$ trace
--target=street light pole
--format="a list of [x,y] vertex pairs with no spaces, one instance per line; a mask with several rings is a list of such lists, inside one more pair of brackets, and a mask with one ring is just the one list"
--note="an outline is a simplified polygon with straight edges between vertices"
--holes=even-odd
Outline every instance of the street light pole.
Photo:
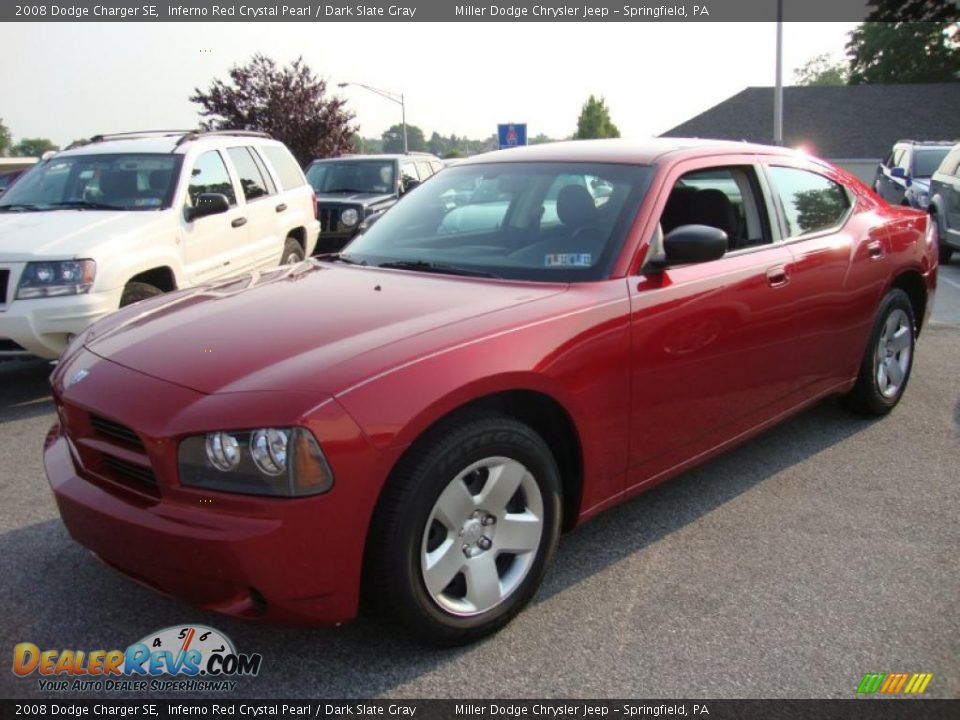
[[783,0],[777,0],[776,43],[776,73],[774,103],[774,143],[779,146],[783,146],[783,95],[782,72],[782,38]]
[[359,83],[349,82],[338,83],[338,87],[343,88],[351,85],[363,88],[400,105],[402,113],[402,125],[403,153],[407,155],[408,151],[407,129],[405,113],[405,99],[403,93],[395,93],[383,90]]

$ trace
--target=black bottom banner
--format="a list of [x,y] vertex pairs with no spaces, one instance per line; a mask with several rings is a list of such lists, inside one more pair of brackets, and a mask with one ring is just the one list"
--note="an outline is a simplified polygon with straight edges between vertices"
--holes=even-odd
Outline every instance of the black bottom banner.
[[175,718],[179,717],[278,718],[415,718],[419,720],[450,720],[454,719],[515,720],[519,718],[554,720],[605,718],[694,718],[714,720],[828,719],[847,720],[935,720],[960,717],[960,700],[882,699],[863,698],[846,700],[627,700],[372,700],[368,701],[326,700],[155,700],[0,700],[0,718],[97,717]]

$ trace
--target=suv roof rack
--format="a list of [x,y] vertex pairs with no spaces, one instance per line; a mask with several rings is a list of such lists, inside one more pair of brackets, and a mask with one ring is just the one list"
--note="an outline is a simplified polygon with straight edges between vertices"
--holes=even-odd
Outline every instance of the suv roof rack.
[[179,147],[181,144],[195,140],[202,137],[217,136],[229,136],[256,137],[270,139],[274,138],[268,133],[259,131],[241,130],[193,130],[186,133],[176,142],[175,147]]
[[171,129],[169,130],[154,130],[132,131],[116,133],[103,133],[94,135],[87,139],[75,141],[69,145],[66,149],[84,146],[88,144],[97,143],[113,139],[118,139],[142,137],[164,137],[177,135],[177,136],[195,132],[195,130]]
[[957,140],[925,140],[905,139],[897,140],[895,144],[911,144],[918,145],[916,144],[933,145],[952,145],[957,143]]

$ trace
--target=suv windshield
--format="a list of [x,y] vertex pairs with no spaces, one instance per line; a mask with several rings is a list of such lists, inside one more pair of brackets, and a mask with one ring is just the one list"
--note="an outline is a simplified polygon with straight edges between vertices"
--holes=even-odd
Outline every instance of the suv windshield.
[[393,193],[395,189],[395,177],[394,162],[390,160],[343,160],[339,161],[325,161],[313,163],[307,170],[307,179],[317,194],[329,194],[341,192],[362,193]]
[[55,157],[36,166],[16,182],[0,199],[0,209],[54,210],[62,208],[124,210],[154,210],[170,206],[181,159],[178,155],[154,154],[96,154]]
[[941,163],[950,150],[951,146],[945,146],[941,147],[936,147],[916,148],[914,152],[914,177],[930,177],[934,174]]
[[345,252],[347,260],[428,272],[444,272],[528,280],[568,282],[596,280],[607,276],[647,188],[653,170],[647,166],[583,163],[506,163],[462,165],[447,169],[416,189],[349,245]]

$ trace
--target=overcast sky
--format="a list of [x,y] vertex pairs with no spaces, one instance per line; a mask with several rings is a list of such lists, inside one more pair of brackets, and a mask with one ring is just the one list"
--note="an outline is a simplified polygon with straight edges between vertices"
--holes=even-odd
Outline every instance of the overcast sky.
[[[0,117],[16,139],[45,136],[60,144],[101,132],[197,126],[196,106],[187,99],[196,85],[206,90],[214,77],[225,77],[229,67],[260,51],[284,63],[302,54],[309,65],[347,99],[364,136],[376,136],[400,119],[400,107],[359,88],[336,89],[336,82],[354,81],[406,94],[408,123],[420,126],[428,137],[432,131],[482,138],[495,132],[497,122],[527,122],[529,135],[567,136],[573,133],[581,105],[590,93],[605,96],[614,120],[624,136],[638,138],[659,134],[747,87],[774,83],[775,25],[766,23],[648,23],[221,23],[89,23],[3,24],[0,29],[4,58],[0,79]],[[829,52],[840,58],[852,23],[787,23],[784,28],[784,81],[790,84],[795,69],[818,53]]]

